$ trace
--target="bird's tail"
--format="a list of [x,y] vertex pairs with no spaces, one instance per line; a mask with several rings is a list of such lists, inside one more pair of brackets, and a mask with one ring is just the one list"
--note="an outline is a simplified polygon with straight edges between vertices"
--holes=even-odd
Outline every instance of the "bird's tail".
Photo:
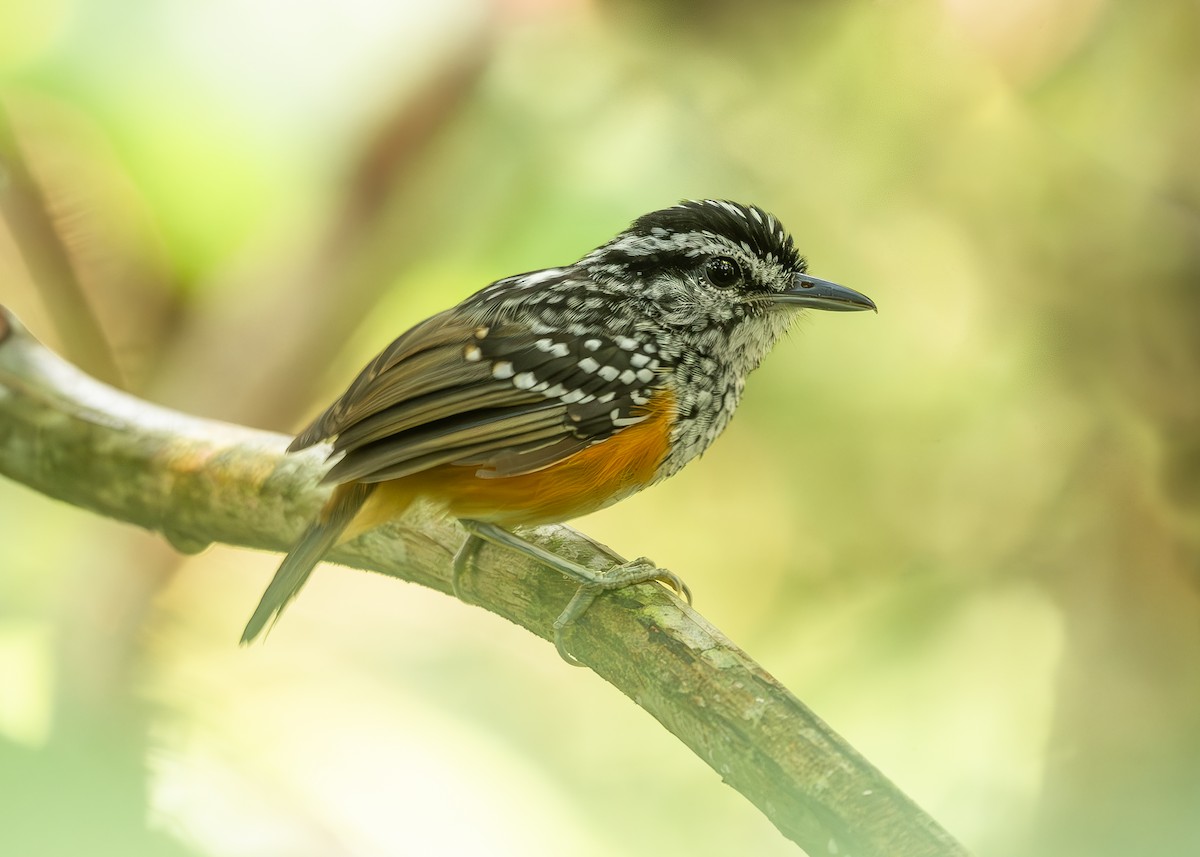
[[338,486],[322,509],[318,517],[307,529],[294,547],[287,554],[258,604],[241,637],[241,643],[246,644],[254,640],[269,622],[276,620],[288,603],[294,598],[313,570],[323,557],[337,542],[376,487],[376,484],[351,483]]

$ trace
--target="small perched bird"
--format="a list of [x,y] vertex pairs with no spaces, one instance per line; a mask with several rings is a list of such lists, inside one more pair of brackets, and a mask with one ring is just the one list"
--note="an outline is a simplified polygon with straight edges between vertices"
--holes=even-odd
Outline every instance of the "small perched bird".
[[582,589],[555,625],[556,635],[601,591],[649,580],[661,580],[686,593],[677,577],[642,558],[598,574],[514,534],[509,527],[562,521],[602,509],[680,470],[707,449],[729,422],[742,395],[746,379],[803,310],[875,310],[872,300],[849,288],[807,275],[807,264],[778,220],[762,209],[721,200],[689,201],[639,217],[629,228],[573,264],[505,277],[405,332],[365,367],[342,395],[294,439],[289,452],[331,440],[334,463],[323,479],[337,486],[322,511],[285,558],[244,631],[242,642],[251,641],[291,601],[321,558],[334,546],[402,514],[417,497],[432,501],[461,520],[471,535],[455,566],[479,537],[521,551],[579,581]]

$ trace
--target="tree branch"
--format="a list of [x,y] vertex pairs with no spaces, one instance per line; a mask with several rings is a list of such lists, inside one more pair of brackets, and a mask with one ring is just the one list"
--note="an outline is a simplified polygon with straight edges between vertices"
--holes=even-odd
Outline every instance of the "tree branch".
[[[701,617],[658,586],[646,584],[602,596],[567,634],[571,653],[644,708],[810,854],[864,857],[965,857],[964,849],[795,697]],[[287,437],[191,417],[147,403],[94,381],[40,345],[0,306],[0,472],[51,497],[164,534],[179,550],[197,551],[213,541],[272,551],[286,550],[328,495],[317,483],[324,466],[320,451],[285,456]],[[412,516],[334,551],[332,560],[450,592],[450,559],[465,537],[457,522],[419,509]],[[553,620],[574,592],[571,583],[514,552],[484,545],[476,555],[475,570],[461,582],[466,599],[551,640]],[[603,568],[605,558],[591,541],[564,525],[530,530],[541,543],[588,566]]]

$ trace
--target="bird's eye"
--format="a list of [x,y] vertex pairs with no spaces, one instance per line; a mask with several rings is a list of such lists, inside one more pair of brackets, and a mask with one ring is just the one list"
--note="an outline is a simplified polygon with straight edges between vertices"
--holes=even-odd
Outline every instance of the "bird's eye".
[[704,269],[705,276],[713,286],[724,289],[733,287],[741,281],[742,273],[740,266],[736,261],[728,257],[714,257],[707,262]]

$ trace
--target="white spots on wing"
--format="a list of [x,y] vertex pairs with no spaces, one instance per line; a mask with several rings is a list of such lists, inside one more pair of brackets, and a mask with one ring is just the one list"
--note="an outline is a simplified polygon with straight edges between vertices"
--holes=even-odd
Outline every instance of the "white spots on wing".
[[549,338],[542,338],[535,341],[534,345],[538,350],[549,354],[554,357],[566,357],[570,352],[569,346],[565,343],[555,341]]
[[762,216],[758,208],[752,206],[749,210],[750,215],[757,223],[762,224],[763,222]]
[[517,389],[528,390],[532,389],[537,382],[536,378],[532,372],[523,372],[513,376],[512,380],[514,385]]
[[[575,421],[587,426],[597,419],[616,430],[643,421],[647,414],[630,415],[649,403],[653,385],[660,370],[660,358],[653,355],[658,350],[652,342],[641,340],[649,334],[635,330],[629,335],[610,332],[591,338],[575,335],[561,325],[523,340],[509,340],[495,335],[495,327],[484,332],[487,342],[470,340],[463,347],[464,358],[469,362],[490,361],[492,378],[508,381],[514,389],[538,396],[564,408],[563,420],[574,419],[577,407],[590,406]],[[500,353],[492,352],[494,344]]]

